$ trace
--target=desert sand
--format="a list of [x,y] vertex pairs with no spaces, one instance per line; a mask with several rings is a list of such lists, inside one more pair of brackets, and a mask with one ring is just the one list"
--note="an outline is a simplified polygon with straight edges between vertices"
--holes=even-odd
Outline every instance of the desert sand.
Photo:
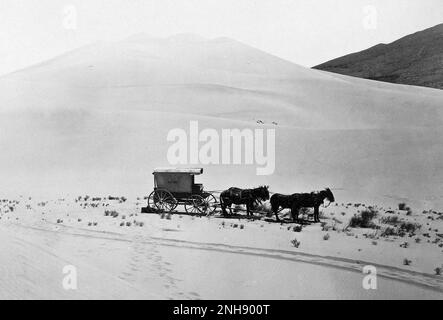
[[[2,206],[0,253],[2,269],[0,297],[5,298],[281,298],[441,298],[442,284],[434,269],[441,266],[442,249],[437,241],[441,232],[442,190],[442,110],[443,94],[441,90],[369,81],[305,68],[227,38],[205,39],[186,35],[160,39],[139,35],[118,42],[92,44],[46,62],[0,78],[0,193],[5,201],[19,201],[14,211]],[[201,128],[271,128],[276,130],[276,167],[273,175],[257,177],[254,166],[234,165],[207,165],[199,180],[207,190],[221,190],[232,186],[251,187],[267,184],[272,192],[291,193],[332,188],[338,205],[324,209],[323,221],[333,227],[335,216],[344,225],[328,232],[320,224],[311,224],[298,233],[286,229],[290,225],[258,220],[251,221],[224,219],[216,217],[197,218],[175,213],[170,221],[155,214],[141,216],[140,209],[153,187],[152,169],[167,166],[167,133],[174,128],[187,129],[190,121],[198,121]],[[378,207],[377,219],[394,214],[404,221],[418,222],[422,227],[412,235],[381,237],[381,230],[355,228],[343,230],[347,221],[363,207],[353,207],[356,203]],[[73,199],[86,194],[103,198],[109,195],[126,196],[129,200],[123,205],[101,202],[99,208],[82,208]],[[362,290],[362,263],[380,265],[379,290]],[[67,264],[79,266],[80,283],[77,291],[66,291],[61,287],[62,267]],[[144,226],[120,227],[122,214],[131,220],[144,221]],[[112,208],[120,213],[116,219],[105,216],[103,210]],[[412,213],[396,210],[399,202],[406,202]],[[295,237],[302,243],[297,249],[290,243]],[[231,223],[244,224],[244,229],[231,227]],[[411,265],[403,265],[403,259],[411,259]],[[407,249],[399,246],[406,241],[410,243]],[[37,204],[48,200],[45,208]],[[330,240],[322,239],[329,232]]]
[[[424,226],[413,239],[406,236],[382,236],[382,230],[351,228],[344,230],[348,220],[357,210],[356,206],[343,205],[331,206],[321,212],[323,224],[305,224],[299,232],[294,232],[294,222],[276,223],[273,218],[257,217],[251,220],[239,215],[229,218],[220,217],[218,213],[212,216],[189,216],[179,210],[170,216],[138,213],[144,200],[124,201],[103,199],[99,200],[60,200],[39,202],[31,199],[19,199],[8,207],[14,210],[2,208],[0,224],[1,235],[0,256],[3,262],[0,298],[35,299],[216,299],[287,299],[308,298],[331,299],[414,299],[441,299],[443,295],[443,279],[432,270],[441,263],[441,246],[434,231],[430,232],[429,243],[424,235],[427,215],[413,216],[406,220],[422,222]],[[362,285],[364,275],[362,269],[366,264],[377,267],[377,290],[365,290]],[[77,275],[77,290],[65,290],[63,286],[65,266],[75,266]],[[403,265],[404,258],[410,260],[410,266]],[[292,244],[294,239],[300,242],[297,248]],[[405,242],[409,243],[407,248],[400,246]],[[416,242],[414,238],[421,238],[422,242]],[[437,225],[441,227],[441,218]]]

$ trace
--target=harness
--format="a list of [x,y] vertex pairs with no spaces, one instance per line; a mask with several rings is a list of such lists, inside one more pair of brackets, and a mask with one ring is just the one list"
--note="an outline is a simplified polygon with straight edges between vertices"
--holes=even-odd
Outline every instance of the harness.
[[[262,200],[258,198],[255,198],[253,194],[252,189],[239,189],[237,190],[231,190],[230,194],[232,198],[235,198],[240,201],[254,200],[254,202],[258,204],[262,204]],[[245,192],[248,195],[244,195]]]

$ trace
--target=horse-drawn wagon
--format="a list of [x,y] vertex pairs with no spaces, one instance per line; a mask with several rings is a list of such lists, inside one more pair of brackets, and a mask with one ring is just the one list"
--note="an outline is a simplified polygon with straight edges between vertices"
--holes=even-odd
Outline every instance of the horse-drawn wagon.
[[217,201],[213,194],[204,190],[203,185],[195,182],[195,176],[203,173],[203,168],[189,168],[185,169],[171,168],[159,168],[154,170],[154,189],[148,198],[148,208],[152,208],[162,212],[170,212],[176,209],[178,205],[183,205],[187,213],[196,214],[212,214],[215,210],[217,205]]
[[269,212],[256,210],[257,205],[265,201],[270,200],[271,208],[276,217],[276,220],[279,221],[278,213],[285,209],[290,209],[291,215],[294,221],[298,220],[298,213],[301,208],[314,208],[314,221],[319,223],[319,209],[320,205],[324,205],[324,200],[328,199],[330,203],[336,201],[332,192],[329,188],[316,192],[306,193],[295,193],[291,195],[286,195],[275,193],[270,197],[269,186],[262,186],[251,189],[243,189],[232,187],[221,192],[213,191],[215,193],[220,193],[220,203],[210,191],[205,191],[202,184],[195,182],[195,176],[203,174],[203,168],[160,168],[154,170],[154,189],[148,197],[148,207],[142,209],[142,212],[173,212],[179,205],[183,206],[187,213],[201,215],[211,215],[219,206],[223,215],[228,215],[227,208],[229,209],[229,213],[232,214],[232,205],[246,205],[246,210],[235,208],[236,211],[245,211],[249,217],[254,213],[263,214],[268,214]]

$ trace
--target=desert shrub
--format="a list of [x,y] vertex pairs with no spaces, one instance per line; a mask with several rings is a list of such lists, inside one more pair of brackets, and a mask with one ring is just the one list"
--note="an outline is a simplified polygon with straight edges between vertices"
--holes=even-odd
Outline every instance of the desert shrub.
[[409,247],[409,243],[407,242],[403,242],[405,243],[400,244],[400,247],[404,248],[408,248]]
[[440,267],[438,267],[434,269],[436,275],[441,275],[442,271],[442,268]]
[[390,226],[386,227],[386,228],[382,230],[381,235],[383,237],[391,236],[395,236],[399,235],[397,229],[393,227],[389,227]]
[[393,215],[389,216],[383,217],[380,219],[380,222],[387,224],[390,224],[395,225],[399,223],[400,223],[399,217],[396,215],[392,216]]
[[265,202],[267,203],[260,203],[255,206],[254,210],[258,211],[262,214],[265,214],[267,218],[268,217],[271,216],[274,214],[272,210],[272,208],[269,202]]
[[404,258],[403,263],[403,264],[407,266],[411,265],[412,261],[406,258]]
[[110,216],[114,218],[118,217],[119,213],[117,211],[113,210],[105,210],[105,216]]
[[406,231],[404,232],[412,233],[416,231],[416,230],[421,228],[421,225],[416,223],[408,222],[402,222],[400,225],[400,229]]
[[297,248],[299,247],[300,243],[300,241],[299,241],[295,238],[292,240],[291,241],[292,245]]
[[354,228],[358,227],[363,228],[376,228],[376,226],[373,222],[372,220],[376,217],[377,213],[378,212],[373,209],[368,209],[363,211],[357,215],[355,215],[350,219],[349,226]]
[[297,225],[293,227],[293,231],[296,232],[301,232],[302,230],[302,226],[301,225]]
[[323,240],[328,240],[330,237],[329,233],[327,233],[323,236]]
[[406,203],[399,203],[398,205],[398,209],[401,210],[405,210],[406,208]]

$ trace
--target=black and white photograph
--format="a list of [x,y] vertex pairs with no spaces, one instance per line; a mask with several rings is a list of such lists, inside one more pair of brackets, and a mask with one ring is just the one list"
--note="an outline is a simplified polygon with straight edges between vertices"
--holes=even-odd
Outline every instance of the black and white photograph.
[[[443,1],[435,0],[0,0],[0,300],[173,300],[165,316],[186,315],[204,318],[211,314],[234,314],[265,315],[271,313],[273,300],[443,300]],[[201,300],[219,301],[216,309],[198,305]],[[248,304],[222,304],[229,300]]]

